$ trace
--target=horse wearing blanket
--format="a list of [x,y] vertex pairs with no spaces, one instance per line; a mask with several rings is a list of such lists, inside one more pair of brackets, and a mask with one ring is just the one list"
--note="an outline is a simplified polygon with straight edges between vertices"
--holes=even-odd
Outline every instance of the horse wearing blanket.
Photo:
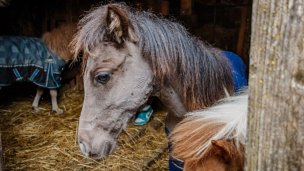
[[32,37],[24,37],[4,36],[0,37],[0,87],[7,86],[17,81],[30,81],[38,86],[36,95],[32,105],[35,112],[39,111],[38,105],[44,89],[49,89],[52,101],[52,110],[60,114],[64,112],[58,107],[57,100],[57,90],[61,85],[61,77],[63,68],[65,67],[65,73],[62,75],[67,75],[71,78],[75,76],[77,68],[77,66],[66,68],[66,64],[73,59],[74,55],[70,49],[69,45],[76,31],[76,23],[66,23],[48,32],[44,33],[41,39]]
[[79,29],[73,41],[75,54],[84,53],[84,101],[79,122],[78,135],[78,142],[83,155],[94,158],[102,158],[112,153],[116,146],[117,138],[133,116],[144,107],[150,97],[157,97],[169,110],[166,121],[167,132],[171,132],[176,124],[184,118],[186,113],[192,111],[209,107],[221,99],[234,93],[234,87],[232,65],[222,52],[206,45],[201,41],[189,35],[185,28],[179,24],[158,17],[146,12],[137,12],[122,4],[109,4],[95,8],[82,18],[79,24]]
[[41,39],[29,37],[22,37],[2,36],[0,39],[0,87],[12,85],[14,82],[25,81],[29,81],[37,85],[38,87],[36,95],[34,101],[32,105],[34,110],[38,110],[38,104],[43,91],[42,88],[50,89],[50,93],[52,101],[52,110],[58,113],[64,112],[58,107],[57,102],[57,90],[55,90],[61,86],[61,79],[60,75],[65,65],[65,61],[50,51]]

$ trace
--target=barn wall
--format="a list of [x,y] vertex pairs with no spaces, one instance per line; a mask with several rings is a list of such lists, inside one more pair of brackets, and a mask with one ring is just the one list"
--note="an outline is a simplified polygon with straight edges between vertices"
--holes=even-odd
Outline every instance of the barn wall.
[[[251,6],[251,0],[144,0],[137,0],[133,1],[129,0],[124,2],[140,10],[149,10],[159,15],[163,14],[166,18],[173,18],[183,24],[196,36],[212,45],[221,49],[236,52],[242,57],[248,66],[249,60],[249,45]],[[6,7],[0,6],[0,18],[3,24],[0,28],[0,35],[20,35],[40,37],[43,33],[59,26],[64,23],[71,22],[77,22],[85,10],[88,11],[91,7],[108,1],[88,0],[51,0],[47,1],[35,0],[10,0]]]
[[0,28],[0,35],[19,35],[40,37],[43,33],[59,26],[64,23],[71,22],[77,22],[80,16],[85,10],[89,10],[92,5],[98,2],[91,0],[84,1],[76,0],[54,0],[50,1],[32,0],[11,0],[10,4],[5,7],[0,7],[0,18],[3,24]]
[[[164,9],[168,8],[169,14],[164,16],[168,18],[174,18],[187,27],[188,30],[196,36],[214,46],[225,50],[229,50],[238,53],[243,59],[247,66],[249,65],[250,30],[251,18],[251,0],[149,0],[138,2],[140,9],[149,10],[160,15],[164,13]],[[191,10],[189,10],[189,5],[191,5]]]

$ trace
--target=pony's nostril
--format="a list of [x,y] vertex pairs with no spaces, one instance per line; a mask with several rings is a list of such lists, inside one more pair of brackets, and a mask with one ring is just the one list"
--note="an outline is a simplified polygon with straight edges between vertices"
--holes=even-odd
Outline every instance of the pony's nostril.
[[105,143],[104,147],[103,152],[105,155],[109,155],[111,153],[112,149],[112,144],[109,142],[105,142]]
[[80,140],[79,145],[80,149],[83,154],[87,156],[89,155],[89,151],[87,146],[86,143],[85,143],[81,141]]
[[100,159],[100,158],[108,156],[112,152],[115,147],[116,143],[113,138],[112,138],[107,134],[100,134],[104,132],[99,133],[99,136],[91,136],[93,137],[88,136],[88,133],[84,132],[83,131],[81,135],[79,134],[78,140],[78,144],[81,152],[84,156],[89,157],[96,159]]

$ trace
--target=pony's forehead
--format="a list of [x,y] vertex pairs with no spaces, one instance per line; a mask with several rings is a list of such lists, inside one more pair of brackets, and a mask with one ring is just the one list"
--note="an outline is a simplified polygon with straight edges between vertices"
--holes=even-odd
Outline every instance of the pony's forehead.
[[90,49],[87,53],[89,57],[98,58],[111,58],[123,55],[123,54],[127,53],[127,52],[126,48],[120,47],[118,47],[115,43],[111,42],[103,42],[93,47],[95,48]]
[[130,54],[130,50],[129,52],[127,47],[124,47],[118,48],[112,43],[101,43],[101,44],[97,46],[89,52],[86,52],[85,56],[85,61],[89,61],[90,65],[99,66],[111,64],[115,64],[113,65],[119,64],[124,61],[127,56],[131,56]]

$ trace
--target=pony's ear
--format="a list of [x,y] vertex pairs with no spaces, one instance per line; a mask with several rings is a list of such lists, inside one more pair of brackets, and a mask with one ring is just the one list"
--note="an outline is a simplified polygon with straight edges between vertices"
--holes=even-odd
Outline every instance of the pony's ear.
[[214,148],[219,152],[218,155],[227,162],[229,162],[234,158],[235,154],[234,154],[236,151],[236,147],[233,142],[234,141],[226,140],[212,140],[211,142]]
[[120,6],[118,5],[109,5],[108,8],[107,19],[107,23],[108,29],[110,33],[113,37],[116,42],[120,44],[124,41],[127,40],[134,42],[137,42],[138,40],[137,36],[135,34],[133,26],[130,22],[129,15],[127,11]]

